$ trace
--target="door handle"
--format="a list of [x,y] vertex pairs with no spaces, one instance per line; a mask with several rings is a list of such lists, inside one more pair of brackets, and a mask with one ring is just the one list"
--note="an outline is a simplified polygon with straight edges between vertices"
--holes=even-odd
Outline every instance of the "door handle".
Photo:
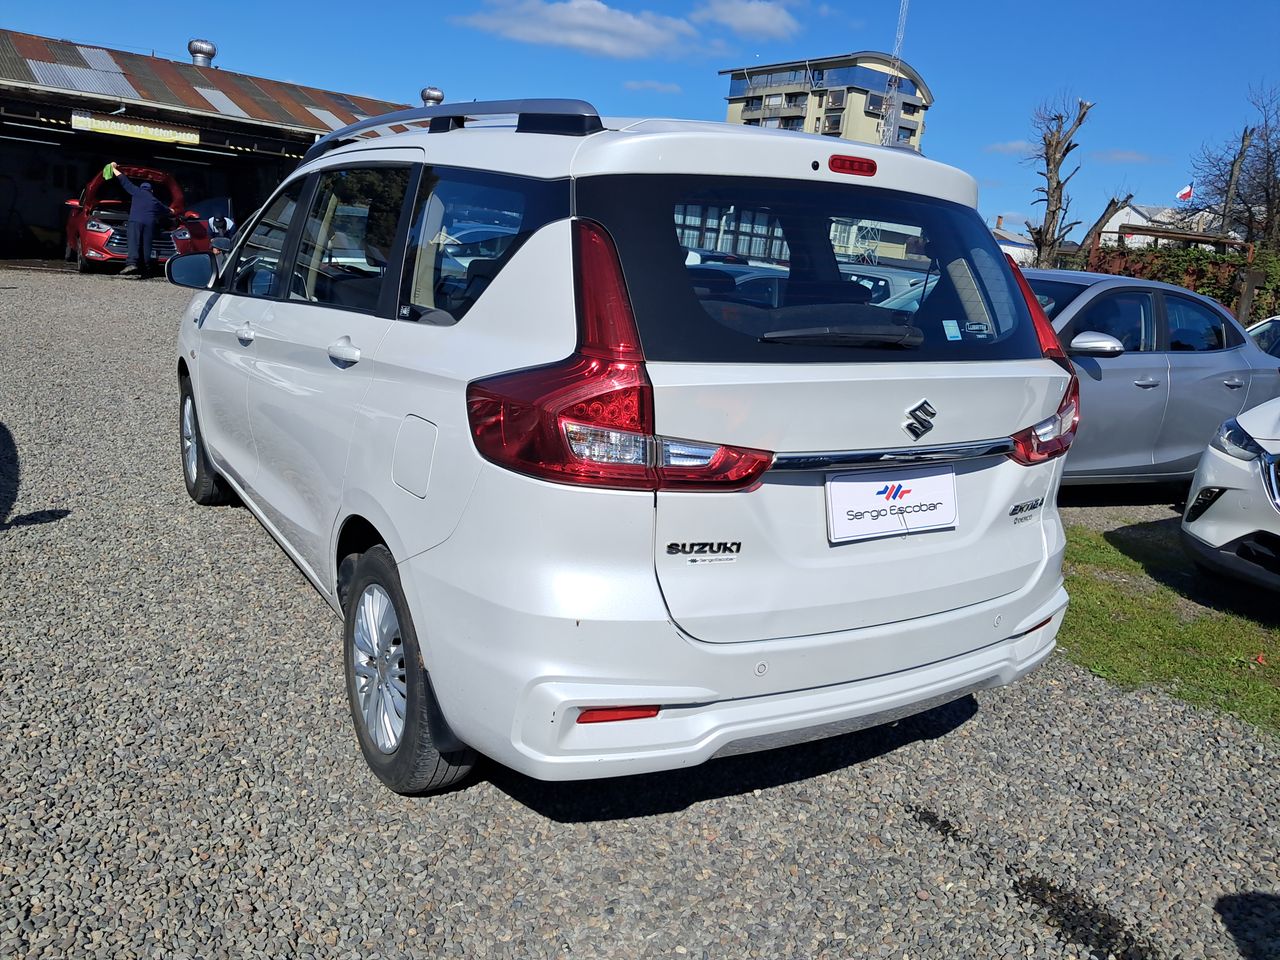
[[251,326],[247,323],[239,328],[236,332],[237,339],[243,344],[247,345],[253,341],[256,335]]
[[1245,381],[1239,378],[1232,377],[1223,381],[1224,385],[1231,389],[1238,389],[1245,386]]
[[327,351],[330,358],[338,364],[345,367],[353,365],[361,359],[361,350],[353,344],[348,336],[344,336],[328,346]]
[[1152,378],[1142,378],[1144,379],[1135,380],[1134,384],[1139,387],[1145,389],[1155,388],[1161,384],[1161,380]]

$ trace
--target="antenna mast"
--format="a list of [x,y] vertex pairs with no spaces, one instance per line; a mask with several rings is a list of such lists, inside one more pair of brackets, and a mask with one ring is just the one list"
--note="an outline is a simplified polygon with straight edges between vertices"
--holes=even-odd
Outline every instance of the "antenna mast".
[[882,145],[890,146],[895,143],[898,121],[900,113],[899,92],[902,50],[904,39],[909,0],[900,0],[900,6],[895,39],[890,66],[890,72],[882,105],[880,139]]

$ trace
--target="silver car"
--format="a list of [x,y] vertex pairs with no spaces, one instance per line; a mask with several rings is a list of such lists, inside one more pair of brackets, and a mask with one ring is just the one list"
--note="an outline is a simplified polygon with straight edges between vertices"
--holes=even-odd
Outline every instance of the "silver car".
[[1030,270],[1024,272],[1070,356],[1081,384],[1082,409],[1088,414],[1065,465],[1065,483],[1178,482],[1190,480],[1210,439],[1223,421],[1280,395],[1280,369],[1276,358],[1268,355],[1217,302],[1177,286],[1132,278],[1072,271]]

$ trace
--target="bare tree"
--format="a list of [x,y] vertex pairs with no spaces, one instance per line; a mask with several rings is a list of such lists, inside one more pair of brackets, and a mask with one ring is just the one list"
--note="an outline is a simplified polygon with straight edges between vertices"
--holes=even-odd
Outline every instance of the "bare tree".
[[1231,221],[1231,215],[1241,170],[1248,153],[1252,138],[1253,130],[1246,126],[1242,132],[1238,149],[1229,169],[1229,175],[1222,207],[1220,232],[1225,234]]
[[1280,87],[1253,88],[1248,99],[1253,115],[1241,135],[1219,145],[1205,145],[1191,163],[1198,195],[1206,209],[1222,213],[1222,231],[1237,230],[1246,241],[1257,243],[1272,250],[1280,250]]
[[1037,171],[1046,183],[1034,191],[1044,195],[1033,203],[1045,203],[1044,219],[1038,226],[1027,221],[1026,225],[1036,249],[1035,265],[1039,267],[1054,267],[1059,248],[1069,233],[1081,221],[1067,221],[1070,202],[1065,187],[1079,169],[1078,165],[1065,177],[1060,176],[1064,161],[1078,145],[1073,139],[1094,104],[1079,98],[1073,108],[1064,97],[1058,101],[1043,104],[1037,109],[1033,119],[1033,131],[1039,141],[1030,159],[1039,163],[1042,169]]
[[1098,238],[1106,224],[1115,214],[1129,204],[1133,198],[1133,193],[1128,193],[1122,198],[1113,196],[1108,202],[1103,212],[1085,234],[1081,242],[1081,249],[1084,254],[1090,254],[1094,243]]

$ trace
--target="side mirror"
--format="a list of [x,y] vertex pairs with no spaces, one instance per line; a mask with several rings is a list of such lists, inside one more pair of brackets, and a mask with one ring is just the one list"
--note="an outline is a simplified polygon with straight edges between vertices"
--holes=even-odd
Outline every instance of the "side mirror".
[[198,213],[188,210],[183,214],[182,219],[189,221],[197,221],[201,219]]
[[166,278],[175,285],[198,289],[207,288],[212,279],[216,276],[217,270],[216,260],[213,254],[204,252],[197,252],[178,255],[169,258],[165,268]]
[[65,205],[69,207],[78,208],[81,206],[79,199],[72,198],[65,201]]
[[1072,354],[1100,357],[1113,357],[1122,355],[1125,351],[1123,344],[1115,337],[1095,331],[1083,331],[1075,336],[1071,341],[1068,352]]
[[212,249],[220,253],[225,254],[230,251],[232,244],[231,240],[226,237],[214,237],[210,243]]

